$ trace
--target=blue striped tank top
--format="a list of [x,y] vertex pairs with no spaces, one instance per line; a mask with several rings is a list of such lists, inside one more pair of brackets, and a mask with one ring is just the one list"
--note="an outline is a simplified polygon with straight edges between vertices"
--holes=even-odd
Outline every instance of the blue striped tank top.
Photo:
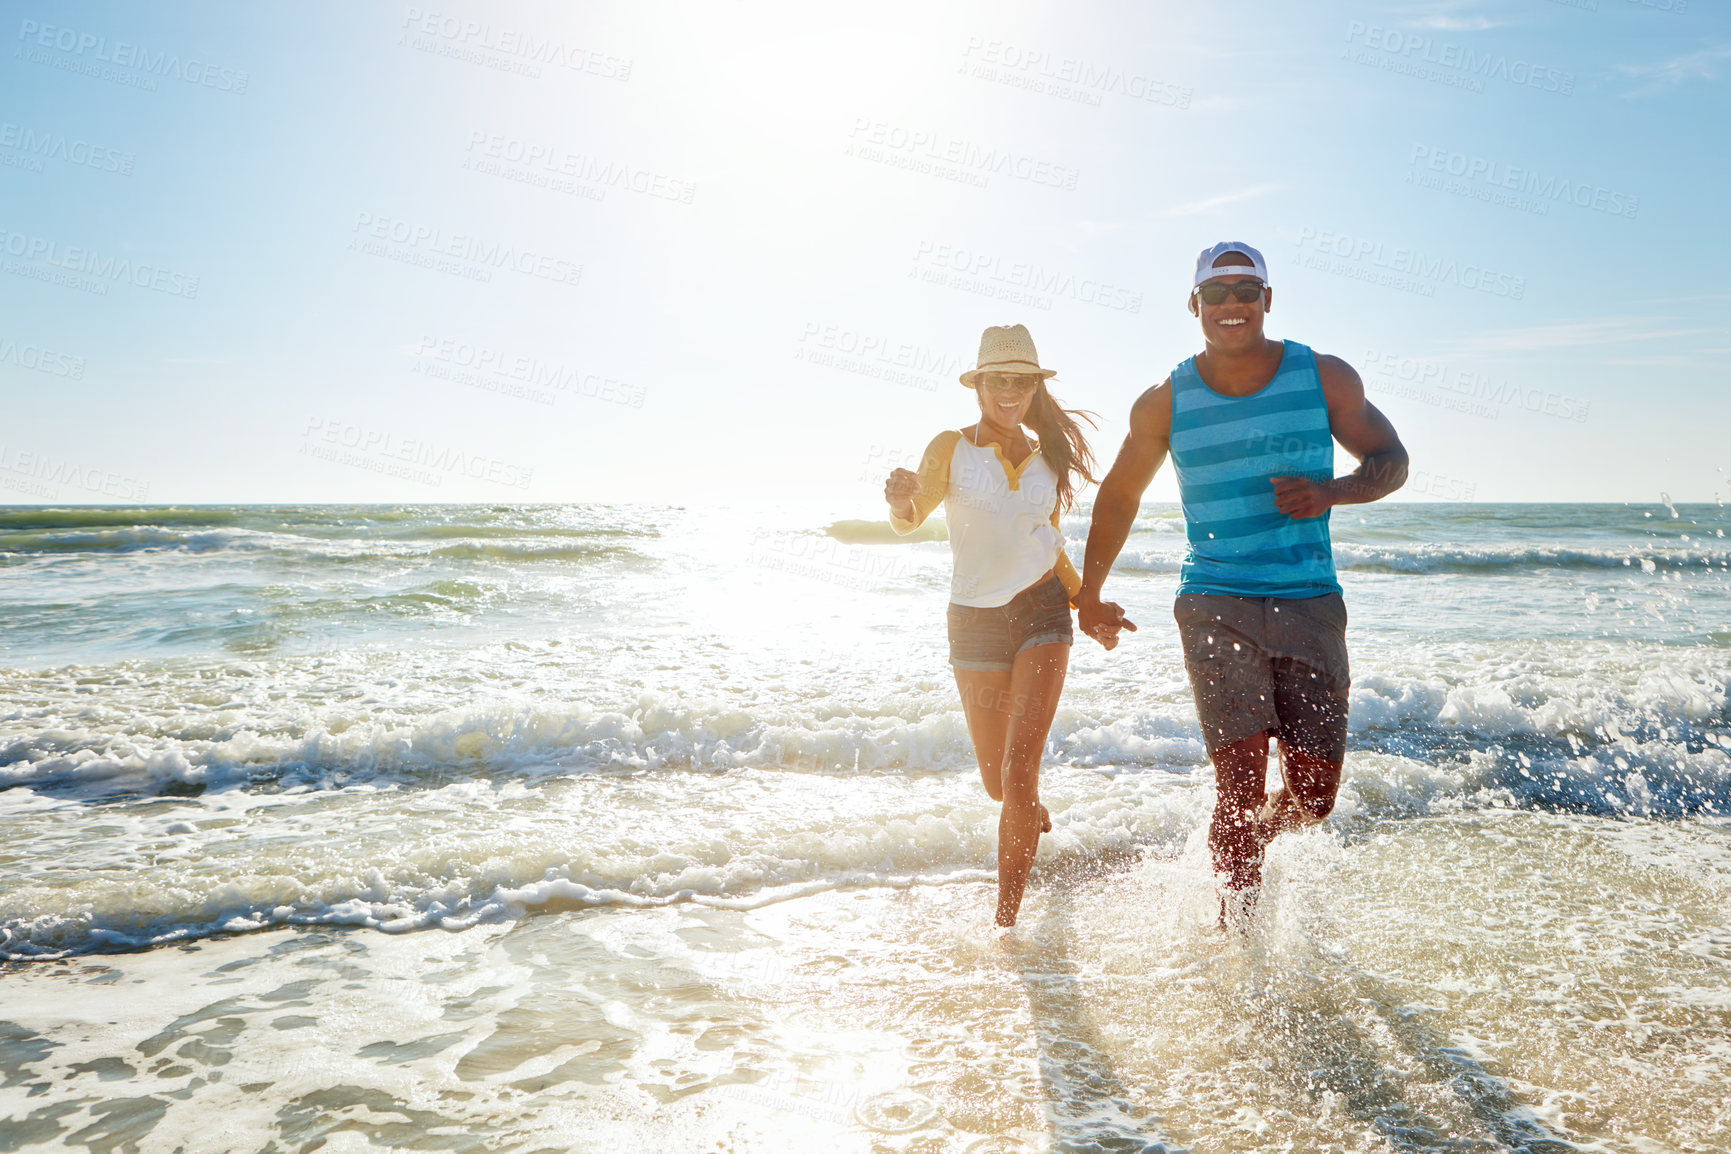
[[1274,378],[1257,393],[1235,398],[1215,392],[1203,381],[1191,356],[1171,373],[1172,417],[1169,445],[1178,480],[1189,545],[1177,592],[1257,597],[1302,598],[1341,592],[1333,564],[1327,512],[1317,518],[1293,519],[1277,510],[1270,478],[1301,475],[1322,482],[1333,478],[1333,444],[1325,401],[1311,348],[1287,340]]

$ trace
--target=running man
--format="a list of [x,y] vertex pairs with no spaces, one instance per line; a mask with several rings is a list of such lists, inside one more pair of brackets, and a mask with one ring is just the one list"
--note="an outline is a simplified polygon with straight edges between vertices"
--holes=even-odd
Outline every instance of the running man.
[[[1409,458],[1389,420],[1368,401],[1359,375],[1344,361],[1298,343],[1265,338],[1264,321],[1273,301],[1264,258],[1246,243],[1220,242],[1199,254],[1188,308],[1200,320],[1205,347],[1133,403],[1128,435],[1095,500],[1077,606],[1081,630],[1112,649],[1121,629],[1136,630],[1118,605],[1100,600],[1103,584],[1132,527],[1143,493],[1169,452],[1177,473],[1188,541],[1174,612],[1205,743],[1216,771],[1217,801],[1208,837],[1215,870],[1222,883],[1221,921],[1243,922],[1257,900],[1264,847],[1279,833],[1321,821],[1332,809],[1340,782],[1347,727],[1349,668],[1345,637],[1347,617],[1332,559],[1328,522],[1331,505],[1374,502],[1402,486]],[[1279,738],[1283,787],[1265,797],[1270,735]],[[1334,477],[1334,440],[1361,462],[1352,474]]]

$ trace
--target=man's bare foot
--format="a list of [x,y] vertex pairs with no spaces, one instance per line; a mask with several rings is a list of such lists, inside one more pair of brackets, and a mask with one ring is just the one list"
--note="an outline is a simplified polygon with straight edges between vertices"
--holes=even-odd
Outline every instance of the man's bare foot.
[[1221,931],[1236,930],[1241,934],[1248,933],[1260,894],[1260,886],[1254,886],[1241,889],[1223,888],[1220,893],[1220,910],[1218,927]]
[[1039,804],[1038,808],[1040,819],[1040,833],[1050,833],[1053,828],[1049,812],[1043,804]]

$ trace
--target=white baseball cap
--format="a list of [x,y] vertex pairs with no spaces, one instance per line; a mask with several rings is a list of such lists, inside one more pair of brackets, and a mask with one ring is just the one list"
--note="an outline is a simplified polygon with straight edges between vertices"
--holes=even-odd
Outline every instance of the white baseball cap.
[[[1262,254],[1255,248],[1241,242],[1223,241],[1203,250],[1197,258],[1193,288],[1212,278],[1229,275],[1252,275],[1268,284],[1267,268]],[[1250,264],[1236,263],[1228,266],[1214,267],[1214,262],[1220,257],[1229,253],[1240,254],[1250,259]]]

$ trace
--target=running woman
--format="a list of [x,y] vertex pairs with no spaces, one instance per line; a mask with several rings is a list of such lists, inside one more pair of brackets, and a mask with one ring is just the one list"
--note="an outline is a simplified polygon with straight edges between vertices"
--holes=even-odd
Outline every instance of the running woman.
[[1019,324],[984,330],[976,368],[960,375],[961,384],[975,391],[981,420],[968,428],[938,433],[925,451],[918,473],[896,468],[884,485],[893,529],[902,536],[913,532],[940,503],[944,503],[953,563],[948,623],[950,657],[985,790],[1000,806],[996,924],[1014,926],[1040,835],[1052,828],[1038,793],[1040,762],[1065,679],[1073,633],[1070,602],[1082,583],[1063,549],[1058,513],[1071,506],[1082,483],[1091,482],[1093,458],[1076,418],[1082,414],[1059,407],[1044,384],[1056,371],[1041,368],[1029,330]]

